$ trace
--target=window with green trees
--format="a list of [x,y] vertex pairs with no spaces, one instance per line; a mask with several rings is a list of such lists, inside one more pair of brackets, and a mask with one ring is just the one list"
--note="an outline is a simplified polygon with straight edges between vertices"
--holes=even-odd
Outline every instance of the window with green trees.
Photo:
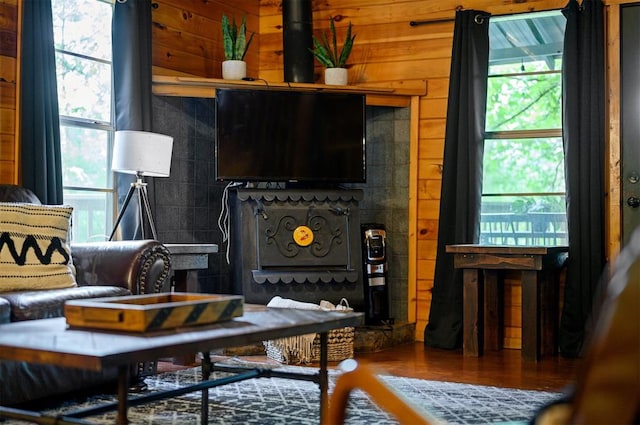
[[52,0],[60,122],[64,196],[64,202],[74,207],[72,227],[72,240],[77,241],[106,240],[110,233],[113,220],[114,200],[113,178],[110,165],[113,133],[111,49],[111,27],[112,5],[110,0]]
[[567,244],[565,194],[564,157],[562,138],[562,79],[562,47],[565,19],[560,12],[543,12],[490,18],[490,55],[484,152],[480,244],[520,245],[562,245]]

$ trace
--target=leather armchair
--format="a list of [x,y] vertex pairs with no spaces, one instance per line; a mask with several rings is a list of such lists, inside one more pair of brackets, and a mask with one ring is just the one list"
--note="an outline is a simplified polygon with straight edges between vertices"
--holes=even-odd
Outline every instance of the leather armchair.
[[[65,300],[161,292],[170,273],[170,254],[165,246],[154,240],[71,243],[71,255],[76,271],[77,287],[60,289],[11,292],[0,292],[0,323],[62,316]],[[101,373],[90,373],[75,369],[7,361],[0,361],[0,405],[11,405],[115,381],[118,371],[112,370]],[[29,190],[15,185],[0,185],[0,202],[17,202],[40,203],[39,199]],[[151,363],[140,363],[134,372],[136,380],[155,372],[155,365]]]
[[[40,291],[0,292],[0,323],[14,321],[39,319],[62,316],[64,304],[66,300],[161,292],[169,274],[170,264],[169,251],[161,244],[155,240],[132,241],[98,242],[71,244],[71,254],[76,270],[77,287]],[[3,305],[9,308],[9,313],[3,310]],[[8,305],[3,301],[8,301]]]

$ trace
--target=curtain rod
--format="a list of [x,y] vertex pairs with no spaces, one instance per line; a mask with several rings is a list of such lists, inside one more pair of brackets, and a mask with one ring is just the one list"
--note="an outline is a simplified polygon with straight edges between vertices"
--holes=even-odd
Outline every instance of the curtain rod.
[[455,20],[455,18],[442,18],[440,19],[429,20],[415,21],[410,21],[409,24],[411,26],[417,26],[435,23],[451,22]]
[[[415,21],[410,21],[409,24],[411,26],[417,26],[435,23],[451,22],[455,20],[455,18],[440,18],[438,19],[429,20]],[[455,13],[464,9],[462,5],[458,5],[455,9]]]
[[[442,18],[430,20],[414,21],[413,20],[409,22],[409,26],[417,26],[430,24],[437,23],[451,22],[455,21],[455,17],[453,18]],[[479,13],[473,18],[477,24],[482,24],[485,18],[492,16],[489,14],[483,14]],[[465,9],[461,6],[459,6],[455,8],[455,12],[459,12]]]

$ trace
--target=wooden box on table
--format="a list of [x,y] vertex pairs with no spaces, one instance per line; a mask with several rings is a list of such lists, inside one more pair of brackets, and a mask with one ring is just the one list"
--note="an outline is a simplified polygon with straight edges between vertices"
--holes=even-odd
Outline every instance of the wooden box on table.
[[208,324],[228,320],[243,315],[244,301],[243,296],[187,293],[175,293],[168,293],[101,298],[67,301],[64,308],[66,320],[69,326],[73,327],[134,332],[148,332],[181,327]]

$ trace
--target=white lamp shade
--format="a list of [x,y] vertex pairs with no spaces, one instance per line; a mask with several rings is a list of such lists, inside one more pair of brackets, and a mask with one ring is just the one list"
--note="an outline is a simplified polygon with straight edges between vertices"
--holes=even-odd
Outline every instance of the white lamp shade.
[[140,131],[126,131],[115,131],[112,165],[112,170],[124,173],[158,177],[168,177],[170,174],[170,169],[172,153],[173,138],[169,136],[150,132]]

